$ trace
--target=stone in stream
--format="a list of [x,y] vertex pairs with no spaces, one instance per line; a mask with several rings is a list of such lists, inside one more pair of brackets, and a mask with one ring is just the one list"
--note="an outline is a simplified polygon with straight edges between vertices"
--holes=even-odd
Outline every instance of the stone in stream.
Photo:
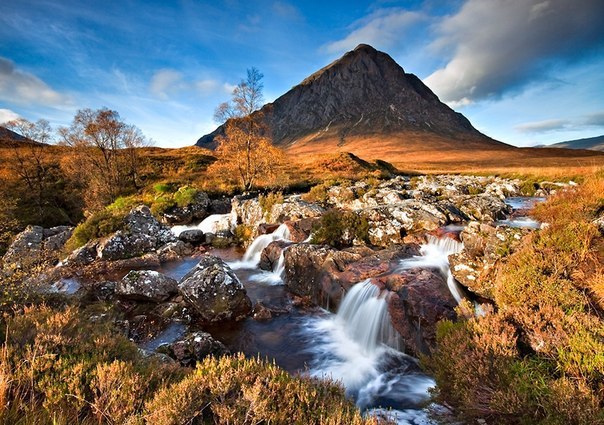
[[455,309],[457,303],[449,291],[446,280],[438,270],[426,269],[413,269],[379,278],[373,278],[376,284],[391,291],[388,301],[390,315],[393,326],[402,337],[405,343],[405,352],[411,355],[428,354],[435,348],[436,340],[436,326],[439,321],[445,319],[453,320],[456,316]]
[[115,293],[123,298],[139,301],[152,302],[159,303],[166,300],[178,292],[178,285],[177,281],[156,271],[148,270],[132,270],[118,282]]
[[211,206],[211,202],[207,194],[203,192],[197,192],[189,204],[181,207],[175,206],[167,210],[163,215],[163,220],[170,225],[177,224],[181,225],[190,223],[195,220],[200,220],[210,215],[209,211]]
[[194,367],[197,362],[210,355],[218,356],[226,354],[229,354],[229,350],[219,341],[213,338],[209,333],[198,331],[190,334],[180,340],[167,344],[162,344],[156,351],[166,354],[180,362],[184,366]]
[[239,320],[248,316],[251,311],[251,302],[242,283],[227,264],[219,258],[211,255],[204,255],[196,266],[183,277],[179,284],[179,291],[186,302],[192,306],[201,320],[205,322],[215,322],[227,320]]
[[291,245],[291,242],[282,240],[272,241],[267,247],[263,249],[258,266],[260,269],[268,271],[274,271],[276,267],[279,262],[281,255],[284,255],[284,251],[286,247]]
[[195,245],[203,243],[205,240],[205,236],[203,231],[199,229],[190,229],[182,231],[178,236],[178,239],[186,243],[189,243]]

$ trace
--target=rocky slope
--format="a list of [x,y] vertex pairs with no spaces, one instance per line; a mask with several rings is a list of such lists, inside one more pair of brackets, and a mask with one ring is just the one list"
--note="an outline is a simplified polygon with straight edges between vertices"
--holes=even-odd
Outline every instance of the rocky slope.
[[[313,74],[273,102],[264,106],[261,110],[270,129],[275,144],[284,147],[290,147],[298,142],[317,141],[336,138],[339,147],[358,136],[385,136],[407,134],[438,136],[455,148],[463,148],[467,142],[478,143],[487,149],[508,147],[478,132],[465,117],[446,106],[417,76],[405,72],[389,55],[362,44],[331,64]],[[224,127],[220,126],[216,131],[199,139],[196,145],[211,148],[215,147],[214,138],[223,133]]]

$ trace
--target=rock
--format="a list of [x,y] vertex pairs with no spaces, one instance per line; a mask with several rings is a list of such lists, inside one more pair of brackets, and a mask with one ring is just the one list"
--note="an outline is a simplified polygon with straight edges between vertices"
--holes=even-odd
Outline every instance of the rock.
[[133,300],[159,303],[166,300],[171,296],[178,292],[178,285],[177,281],[156,271],[146,270],[137,271],[133,270],[128,273],[122,280],[118,282],[116,289],[116,294],[124,298]]
[[604,214],[603,212],[600,216],[593,220],[593,222],[599,230],[602,235],[604,235]]
[[186,243],[189,243],[193,245],[202,244],[205,240],[205,236],[202,230],[196,229],[191,229],[183,231],[179,234],[178,239]]
[[314,217],[312,218],[305,218],[300,220],[292,221],[291,220],[285,221],[290,233],[290,237],[289,239],[293,242],[299,243],[307,240],[311,235],[314,227],[320,223],[320,217]]
[[176,341],[170,344],[166,344],[159,347],[158,351],[162,352],[177,360],[182,366],[194,367],[197,362],[210,355],[219,356],[229,354],[229,350],[219,341],[213,338],[209,333],[198,331],[187,335],[184,339]]
[[66,242],[72,234],[73,228],[66,226],[59,226],[49,229],[45,229],[39,226],[28,226],[25,230],[18,234],[13,241],[2,258],[4,272],[10,272],[19,269],[28,269],[36,265],[43,263],[56,263],[59,259],[60,253]]
[[148,207],[143,205],[132,209],[125,219],[125,230],[116,232],[98,243],[97,250],[97,255],[99,259],[112,261],[117,260],[140,256],[146,253],[152,252],[165,244],[176,241],[176,238],[171,231],[156,220],[151,213]]
[[252,317],[256,320],[260,321],[269,320],[273,317],[273,314],[271,310],[261,302],[259,302],[255,305]]
[[391,271],[398,266],[398,260],[415,254],[419,251],[417,246],[374,251],[366,247],[357,247],[341,251],[327,246],[304,244],[290,246],[285,252],[285,283],[289,291],[298,296],[307,298],[315,304],[330,307],[338,307],[342,297],[352,285],[368,278],[377,276]]
[[[270,211],[263,211],[257,198],[250,199],[242,196],[233,198],[231,215],[233,223],[244,224],[252,227],[257,231],[259,225],[263,223],[282,223],[286,221],[295,221],[307,218],[314,218],[319,217],[325,212],[323,208],[316,204],[310,203],[302,200],[299,196],[295,195],[284,198],[283,203],[277,203],[273,205]],[[255,233],[253,237],[258,236]]]
[[224,197],[217,199],[213,199],[210,201],[209,212],[211,214],[227,214],[231,212],[231,198]]
[[394,327],[401,335],[405,343],[405,352],[411,355],[429,354],[435,347],[436,341],[436,326],[439,321],[445,319],[453,320],[456,316],[454,309],[457,305],[448,288],[445,278],[436,270],[418,269],[412,269],[400,274],[395,274],[381,278],[376,278],[376,284],[384,286],[393,292],[388,299],[390,316]]
[[159,248],[157,252],[159,259],[161,263],[177,260],[189,255],[193,254],[194,250],[193,246],[191,244],[183,242],[182,240],[177,240],[179,241],[171,242]]
[[257,233],[259,235],[268,234],[272,234],[279,226],[279,224],[272,224],[262,223],[258,226]]
[[227,264],[217,257],[209,255],[204,255],[196,267],[184,276],[179,283],[179,292],[188,303],[192,306],[203,321],[210,322],[216,322],[226,320],[239,320],[247,316],[251,310],[251,303],[242,284]]
[[192,202],[188,205],[181,207],[177,206],[171,208],[163,214],[163,219],[169,224],[188,224],[195,220],[200,220],[210,215],[209,209],[210,211],[211,201],[205,192],[197,192],[194,197]]
[[274,270],[284,250],[288,246],[292,243],[282,240],[278,240],[270,243],[262,252],[260,260],[258,267],[263,270],[272,271]]
[[470,222],[460,234],[460,238],[464,244],[464,248],[460,253],[449,256],[450,270],[457,281],[472,292],[487,299],[493,299],[492,291],[493,287],[493,273],[498,262],[501,258],[512,253],[520,243],[523,237],[532,231],[528,229],[513,228],[505,226],[494,226],[486,223]]
[[64,263],[65,266],[82,266],[91,264],[97,258],[97,254],[98,240],[92,240],[83,246],[73,251],[68,257]]
[[469,220],[486,221],[494,221],[502,219],[505,219],[507,214],[511,213],[512,209],[503,200],[496,196],[482,194],[484,195],[473,196],[469,195],[453,197],[449,199]]
[[437,206],[421,200],[414,200],[409,199],[403,201],[398,204],[367,209],[360,211],[360,214],[367,219],[369,226],[369,240],[372,245],[386,247],[392,244],[402,244],[404,237],[410,232],[425,231],[433,231],[447,223],[447,217]]

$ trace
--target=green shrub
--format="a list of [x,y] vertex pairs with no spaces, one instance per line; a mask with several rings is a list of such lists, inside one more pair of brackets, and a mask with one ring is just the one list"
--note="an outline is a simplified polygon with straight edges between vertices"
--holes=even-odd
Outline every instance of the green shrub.
[[190,186],[184,186],[180,188],[174,193],[173,198],[174,202],[180,207],[185,207],[193,203],[194,203],[196,195],[200,192],[198,190]]
[[150,210],[154,216],[159,217],[161,216],[171,209],[177,206],[177,205],[173,198],[168,194],[162,194],[154,199],[151,204]]
[[314,202],[318,203],[323,204],[327,203],[328,199],[329,199],[328,192],[330,185],[324,183],[312,187],[308,193],[302,195],[302,199],[310,202]]
[[174,185],[171,183],[158,183],[154,185],[153,186],[153,190],[157,193],[161,194],[170,193],[174,191]]
[[119,230],[123,230],[125,225],[124,220],[124,212],[110,209],[104,209],[93,214],[75,228],[72,235],[65,245],[65,251],[70,252],[84,245],[89,241],[96,238],[101,238]]
[[352,211],[334,209],[330,209],[322,216],[319,224],[313,231],[312,242],[318,244],[327,244],[336,247],[340,247],[352,245],[355,240],[368,243],[369,239],[369,225],[366,218]]

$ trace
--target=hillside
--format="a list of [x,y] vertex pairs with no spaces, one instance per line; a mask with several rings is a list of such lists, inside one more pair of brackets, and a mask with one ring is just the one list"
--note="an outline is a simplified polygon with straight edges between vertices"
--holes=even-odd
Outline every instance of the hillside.
[[[509,150],[514,148],[490,138],[481,133],[461,114],[454,111],[439,100],[437,96],[414,75],[406,72],[390,56],[367,45],[360,45],[339,59],[313,74],[272,103],[265,105],[262,109],[265,119],[271,130],[274,143],[296,154],[336,152],[351,152],[367,159],[383,159],[392,161],[403,155],[416,151],[426,151]],[[224,132],[221,125],[214,132],[199,139],[196,145],[211,148],[215,147],[214,138]]]
[[4,148],[11,147],[29,145],[33,144],[38,145],[42,145],[41,143],[34,141],[23,136],[15,132],[4,127],[0,126],[0,148]]
[[560,142],[547,146],[549,148],[555,148],[578,149],[582,149],[600,151],[604,151],[604,135],[590,138],[586,138]]

